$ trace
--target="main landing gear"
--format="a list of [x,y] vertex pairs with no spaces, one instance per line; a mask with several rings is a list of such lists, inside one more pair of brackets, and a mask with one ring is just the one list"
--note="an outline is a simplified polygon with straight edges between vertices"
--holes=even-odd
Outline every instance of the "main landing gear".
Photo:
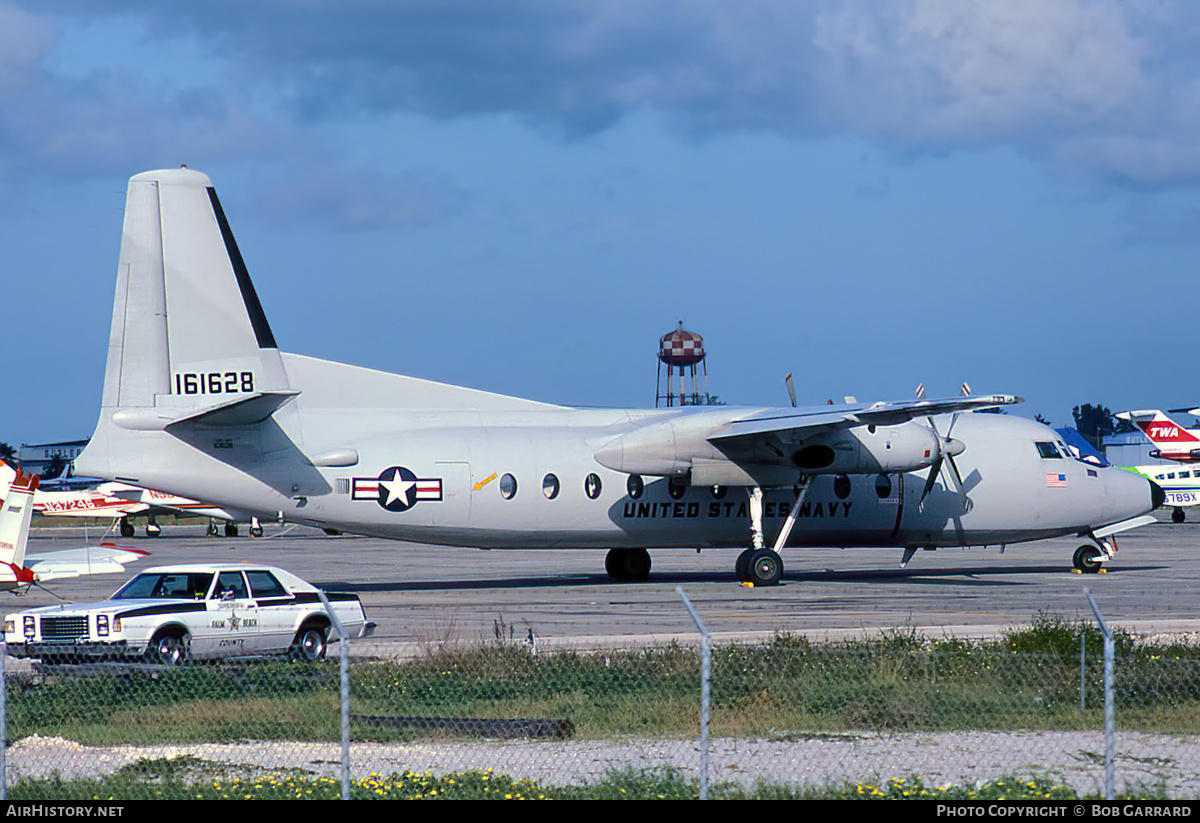
[[763,489],[757,486],[748,489],[751,524],[751,547],[740,553],[735,566],[735,572],[739,580],[757,586],[775,586],[781,581],[784,567],[780,553],[794,527],[798,513],[811,485],[811,478],[802,475],[797,486],[795,500],[772,548],[766,549],[762,522],[763,514]]
[[[124,538],[130,538],[134,536],[136,530],[133,524],[129,519],[127,515],[120,519],[118,526],[120,535]],[[152,515],[148,520],[146,528],[146,533],[147,537],[159,537],[161,533],[161,528],[156,522]]]
[[1177,524],[1185,522],[1186,516],[1182,507],[1174,507],[1172,514],[1172,522]]
[[607,552],[605,563],[605,568],[610,578],[620,581],[642,581],[648,578],[651,567],[651,558],[648,551],[644,549],[612,549]]
[[[226,521],[222,527],[215,518],[210,518],[207,530],[207,536],[212,537],[219,537],[223,529],[224,536],[230,538],[239,536],[240,532],[237,523],[230,521]],[[249,532],[254,537],[261,537],[263,533],[263,528],[260,521],[257,517],[252,517]]]

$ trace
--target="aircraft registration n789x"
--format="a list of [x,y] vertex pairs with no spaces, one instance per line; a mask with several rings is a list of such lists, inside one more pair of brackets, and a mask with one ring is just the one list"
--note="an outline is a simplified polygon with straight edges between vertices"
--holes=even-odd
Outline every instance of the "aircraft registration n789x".
[[1113,555],[1112,535],[1154,519],[1145,515],[1161,503],[1161,490],[1136,474],[1075,461],[1054,430],[1012,415],[972,413],[1018,401],[1007,394],[794,408],[690,407],[653,410],[583,410],[510,397],[286,353],[279,349],[211,180],[185,168],[138,174],[129,183],[101,414],[94,435],[75,463],[79,472],[152,488],[258,514],[333,530],[427,543],[490,548],[605,548],[607,572],[617,579],[642,579],[650,572],[649,548],[738,548],[737,575],[759,585],[779,582],[785,546],[895,546],[906,561],[921,548],[993,545],[1068,535],[1089,539],[1076,553],[1076,565],[1091,571]]

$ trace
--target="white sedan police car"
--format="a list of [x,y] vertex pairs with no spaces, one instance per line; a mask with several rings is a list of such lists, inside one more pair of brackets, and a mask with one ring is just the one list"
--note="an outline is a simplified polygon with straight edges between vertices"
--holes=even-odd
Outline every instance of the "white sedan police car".
[[[153,662],[175,664],[189,658],[200,659],[262,654],[284,654],[303,659],[323,658],[328,642],[336,636],[333,622],[315,587],[287,571],[273,567],[243,564],[193,564],[151,568],[131,579],[105,602],[52,605],[10,614],[5,618],[5,636],[9,654],[18,657],[37,657],[61,660],[76,657],[142,657]],[[376,625],[367,621],[359,598],[354,594],[328,592],[326,596],[345,633],[352,638],[370,636]]]

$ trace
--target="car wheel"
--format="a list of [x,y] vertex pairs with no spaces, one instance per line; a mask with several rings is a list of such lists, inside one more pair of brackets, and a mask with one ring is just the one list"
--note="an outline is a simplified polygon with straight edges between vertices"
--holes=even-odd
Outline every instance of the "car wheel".
[[316,625],[309,625],[301,628],[294,639],[289,651],[289,655],[292,659],[301,660],[316,660],[324,658],[326,654],[328,641],[327,639],[328,627]]
[[154,638],[147,650],[146,656],[150,662],[172,666],[182,664],[187,658],[187,642],[186,637],[173,634],[160,634]]

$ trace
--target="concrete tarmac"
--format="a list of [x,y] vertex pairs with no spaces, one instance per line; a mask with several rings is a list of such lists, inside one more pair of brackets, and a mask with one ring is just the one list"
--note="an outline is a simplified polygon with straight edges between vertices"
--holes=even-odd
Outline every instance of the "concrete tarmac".
[[[693,643],[698,636],[675,588],[682,587],[718,641],[764,639],[781,631],[821,641],[873,636],[882,631],[916,631],[930,638],[992,636],[1027,623],[1041,611],[1076,619],[1093,619],[1082,590],[1089,588],[1109,623],[1141,636],[1200,638],[1200,523],[1171,524],[1164,513],[1160,523],[1126,533],[1105,575],[1072,574],[1071,553],[1084,541],[1073,538],[1012,545],[1002,555],[997,548],[919,552],[902,571],[900,549],[787,549],[782,585],[749,589],[734,580],[734,550],[654,550],[651,579],[638,584],[612,582],[603,571],[603,550],[492,551],[426,546],[352,536],[330,537],[309,528],[268,525],[265,537],[209,538],[199,526],[165,526],[161,537],[114,538],[95,528],[35,528],[28,549],[33,554],[108,540],[152,552],[145,562],[129,566],[125,575],[102,575],[50,583],[51,592],[72,601],[101,600],[141,568],[180,562],[256,562],[283,567],[324,588],[357,591],[378,631],[373,638],[355,643],[354,655],[405,656],[448,645],[503,639],[537,643],[540,648],[592,648],[672,641]],[[52,594],[34,589],[21,597],[4,593],[6,612],[59,602]]]

